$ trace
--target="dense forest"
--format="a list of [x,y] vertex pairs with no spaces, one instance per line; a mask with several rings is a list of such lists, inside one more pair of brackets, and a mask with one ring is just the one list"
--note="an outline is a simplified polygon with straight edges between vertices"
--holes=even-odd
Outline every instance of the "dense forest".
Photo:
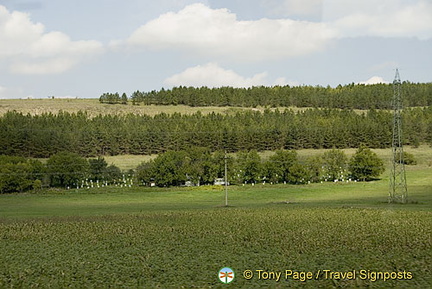
[[[0,154],[30,157],[49,157],[56,153],[63,151],[73,152],[86,157],[105,155],[132,154],[153,154],[173,150],[186,150],[192,146],[208,147],[211,151],[224,150],[231,152],[254,149],[258,151],[284,149],[323,148],[339,148],[358,147],[363,144],[371,148],[385,148],[391,146],[392,122],[392,111],[372,110],[362,113],[349,110],[309,108],[303,111],[286,110],[282,111],[267,109],[263,112],[250,110],[231,114],[212,114],[204,115],[199,112],[191,115],[171,114],[159,114],[152,117],[130,114],[122,116],[114,115],[100,115],[92,118],[84,112],[75,113],[61,112],[57,114],[27,115],[16,112],[9,112],[0,117]],[[422,143],[432,143],[432,106],[424,108],[416,108],[406,109],[403,114],[404,122],[404,143],[416,146]]]
[[[158,105],[216,106],[255,107],[259,106],[274,107],[310,107],[352,109],[390,109],[393,95],[393,84],[382,84],[366,85],[353,83],[345,86],[340,85],[335,88],[318,86],[284,86],[240,88],[225,87],[215,88],[202,87],[198,88],[190,87],[175,87],[171,89],[146,92],[135,91],[129,98],[133,104]],[[422,107],[432,105],[432,83],[417,83],[403,82],[401,86],[406,107]],[[128,97],[123,93],[121,97],[118,93],[104,93],[100,98],[100,103],[127,103]]]

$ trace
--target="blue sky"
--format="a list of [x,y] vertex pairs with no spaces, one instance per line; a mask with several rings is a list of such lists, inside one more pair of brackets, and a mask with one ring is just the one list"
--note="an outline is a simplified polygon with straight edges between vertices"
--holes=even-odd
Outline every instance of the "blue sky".
[[257,85],[332,85],[355,83],[391,82],[398,66],[402,80],[417,82],[432,82],[432,0],[383,0],[379,1],[323,0],[220,0],[216,1],[172,0],[147,1],[143,0],[76,0],[72,1],[50,0],[0,0],[0,98],[16,98],[58,96],[98,97],[104,92],[125,92],[129,94],[136,90],[148,91],[180,85],[217,87],[224,86],[246,87]]

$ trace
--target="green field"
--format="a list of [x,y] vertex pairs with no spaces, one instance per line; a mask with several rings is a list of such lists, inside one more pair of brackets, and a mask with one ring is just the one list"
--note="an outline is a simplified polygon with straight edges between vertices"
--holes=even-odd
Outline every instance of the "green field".
[[[387,204],[388,178],[368,183],[329,183],[298,186],[290,185],[264,185],[229,187],[229,207],[224,207],[224,192],[221,187],[175,188],[111,188],[70,191],[50,191],[39,194],[0,195],[0,288],[181,288],[212,288],[297,287],[304,288],[331,287],[426,288],[431,286],[432,254],[432,194],[431,168],[424,164],[407,169],[410,203],[403,205]],[[303,281],[284,278],[285,270],[312,272],[327,270],[346,272],[356,270],[356,280],[331,280],[321,273],[318,279]],[[413,274],[409,280],[373,280],[374,275],[359,275],[367,272],[402,272]],[[231,285],[221,284],[216,274],[224,266],[232,267],[237,276]],[[282,280],[260,280],[256,270],[283,272]],[[256,274],[250,281],[242,277],[243,270],[252,270]]]

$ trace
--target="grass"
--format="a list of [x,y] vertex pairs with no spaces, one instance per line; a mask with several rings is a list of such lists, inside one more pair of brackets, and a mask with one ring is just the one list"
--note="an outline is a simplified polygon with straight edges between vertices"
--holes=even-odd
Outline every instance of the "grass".
[[126,171],[132,169],[136,169],[138,165],[139,165],[143,162],[147,162],[157,157],[157,155],[119,155],[115,156],[104,156],[104,158],[108,164],[113,164],[120,168],[121,170]]
[[[60,111],[66,111],[72,113],[76,113],[79,111],[85,111],[91,116],[96,116],[100,114],[105,115],[109,114],[114,115],[122,115],[131,113],[141,115],[148,115],[153,116],[162,113],[171,114],[175,113],[188,114],[192,114],[199,111],[204,114],[214,113],[231,114],[245,110],[265,111],[263,107],[254,108],[232,107],[218,107],[214,106],[204,107],[193,107],[182,105],[169,105],[165,106],[147,105],[141,105],[135,106],[130,103],[127,105],[121,105],[101,104],[98,99],[0,99],[0,115],[4,114],[8,111],[18,111],[24,114],[39,115],[43,113],[52,113],[56,114]],[[304,110],[304,108],[293,108],[293,110]],[[278,108],[283,110],[284,108]]]
[[[172,188],[104,188],[85,190],[53,191],[37,194],[0,195],[0,288],[182,288],[226,288],[217,278],[218,269],[227,266],[233,268],[237,275],[231,286],[238,288],[281,287],[322,288],[385,287],[426,288],[431,286],[432,254],[432,184],[430,177],[432,170],[425,165],[407,171],[411,202],[404,205],[386,204],[388,179],[365,183],[329,183],[298,186],[268,185],[229,187],[229,207],[224,207],[224,192],[222,187]],[[318,270],[357,271],[357,280],[340,279],[331,280],[322,276],[317,280],[299,281],[283,278],[279,281],[258,279],[256,270],[281,271],[289,270],[318,272]],[[376,280],[358,277],[360,270],[375,272],[410,272],[414,277],[410,280]],[[246,269],[255,271],[255,276],[249,281],[241,276]]]
[[[248,107],[221,107],[215,106],[197,107],[193,107],[182,105],[132,105],[130,102],[126,105],[101,104],[97,98],[89,99],[50,99],[0,99],[0,116],[9,111],[16,111],[24,114],[39,115],[43,113],[51,113],[56,114],[60,111],[66,111],[72,113],[76,113],[79,111],[86,111],[91,116],[96,116],[100,114],[105,115],[122,115],[131,113],[141,115],[148,115],[153,116],[162,113],[171,114],[175,113],[188,114],[192,114],[199,111],[204,114],[208,114],[214,112],[224,114],[233,114],[240,111],[248,110],[259,111],[263,112],[266,108],[258,106],[254,108]],[[278,109],[282,111],[287,108],[297,112],[312,108],[308,107],[277,107],[279,108],[268,108],[274,110]],[[366,110],[354,110],[356,113],[363,114]]]
[[[140,164],[156,157],[157,155],[146,156],[136,155],[120,155],[116,156],[104,156],[105,160],[110,164],[114,164],[123,170],[135,169]],[[432,167],[432,147],[425,145],[416,148],[409,146],[404,147],[406,152],[413,153],[419,165],[414,167],[407,166],[407,169],[415,169]],[[299,158],[305,158],[317,155],[321,155],[327,150],[323,149],[304,149],[297,151]],[[385,164],[390,164],[391,148],[385,149],[372,149],[378,156],[384,160]],[[269,151],[259,153],[263,160],[267,160],[275,152]],[[342,149],[349,158],[357,151],[354,148]]]

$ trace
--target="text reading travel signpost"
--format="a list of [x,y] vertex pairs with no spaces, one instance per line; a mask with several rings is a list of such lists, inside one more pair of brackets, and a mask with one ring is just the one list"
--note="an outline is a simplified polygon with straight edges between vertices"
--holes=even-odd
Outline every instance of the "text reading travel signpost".
[[413,274],[409,271],[376,271],[366,270],[336,271],[326,269],[314,271],[299,271],[288,269],[290,270],[276,271],[268,271],[259,269],[257,270],[250,270],[248,269],[243,272],[243,277],[248,280],[273,280],[277,282],[283,280],[291,280],[303,282],[310,280],[354,280],[359,279],[374,282],[381,280],[383,281],[396,280],[409,280],[413,279]]

